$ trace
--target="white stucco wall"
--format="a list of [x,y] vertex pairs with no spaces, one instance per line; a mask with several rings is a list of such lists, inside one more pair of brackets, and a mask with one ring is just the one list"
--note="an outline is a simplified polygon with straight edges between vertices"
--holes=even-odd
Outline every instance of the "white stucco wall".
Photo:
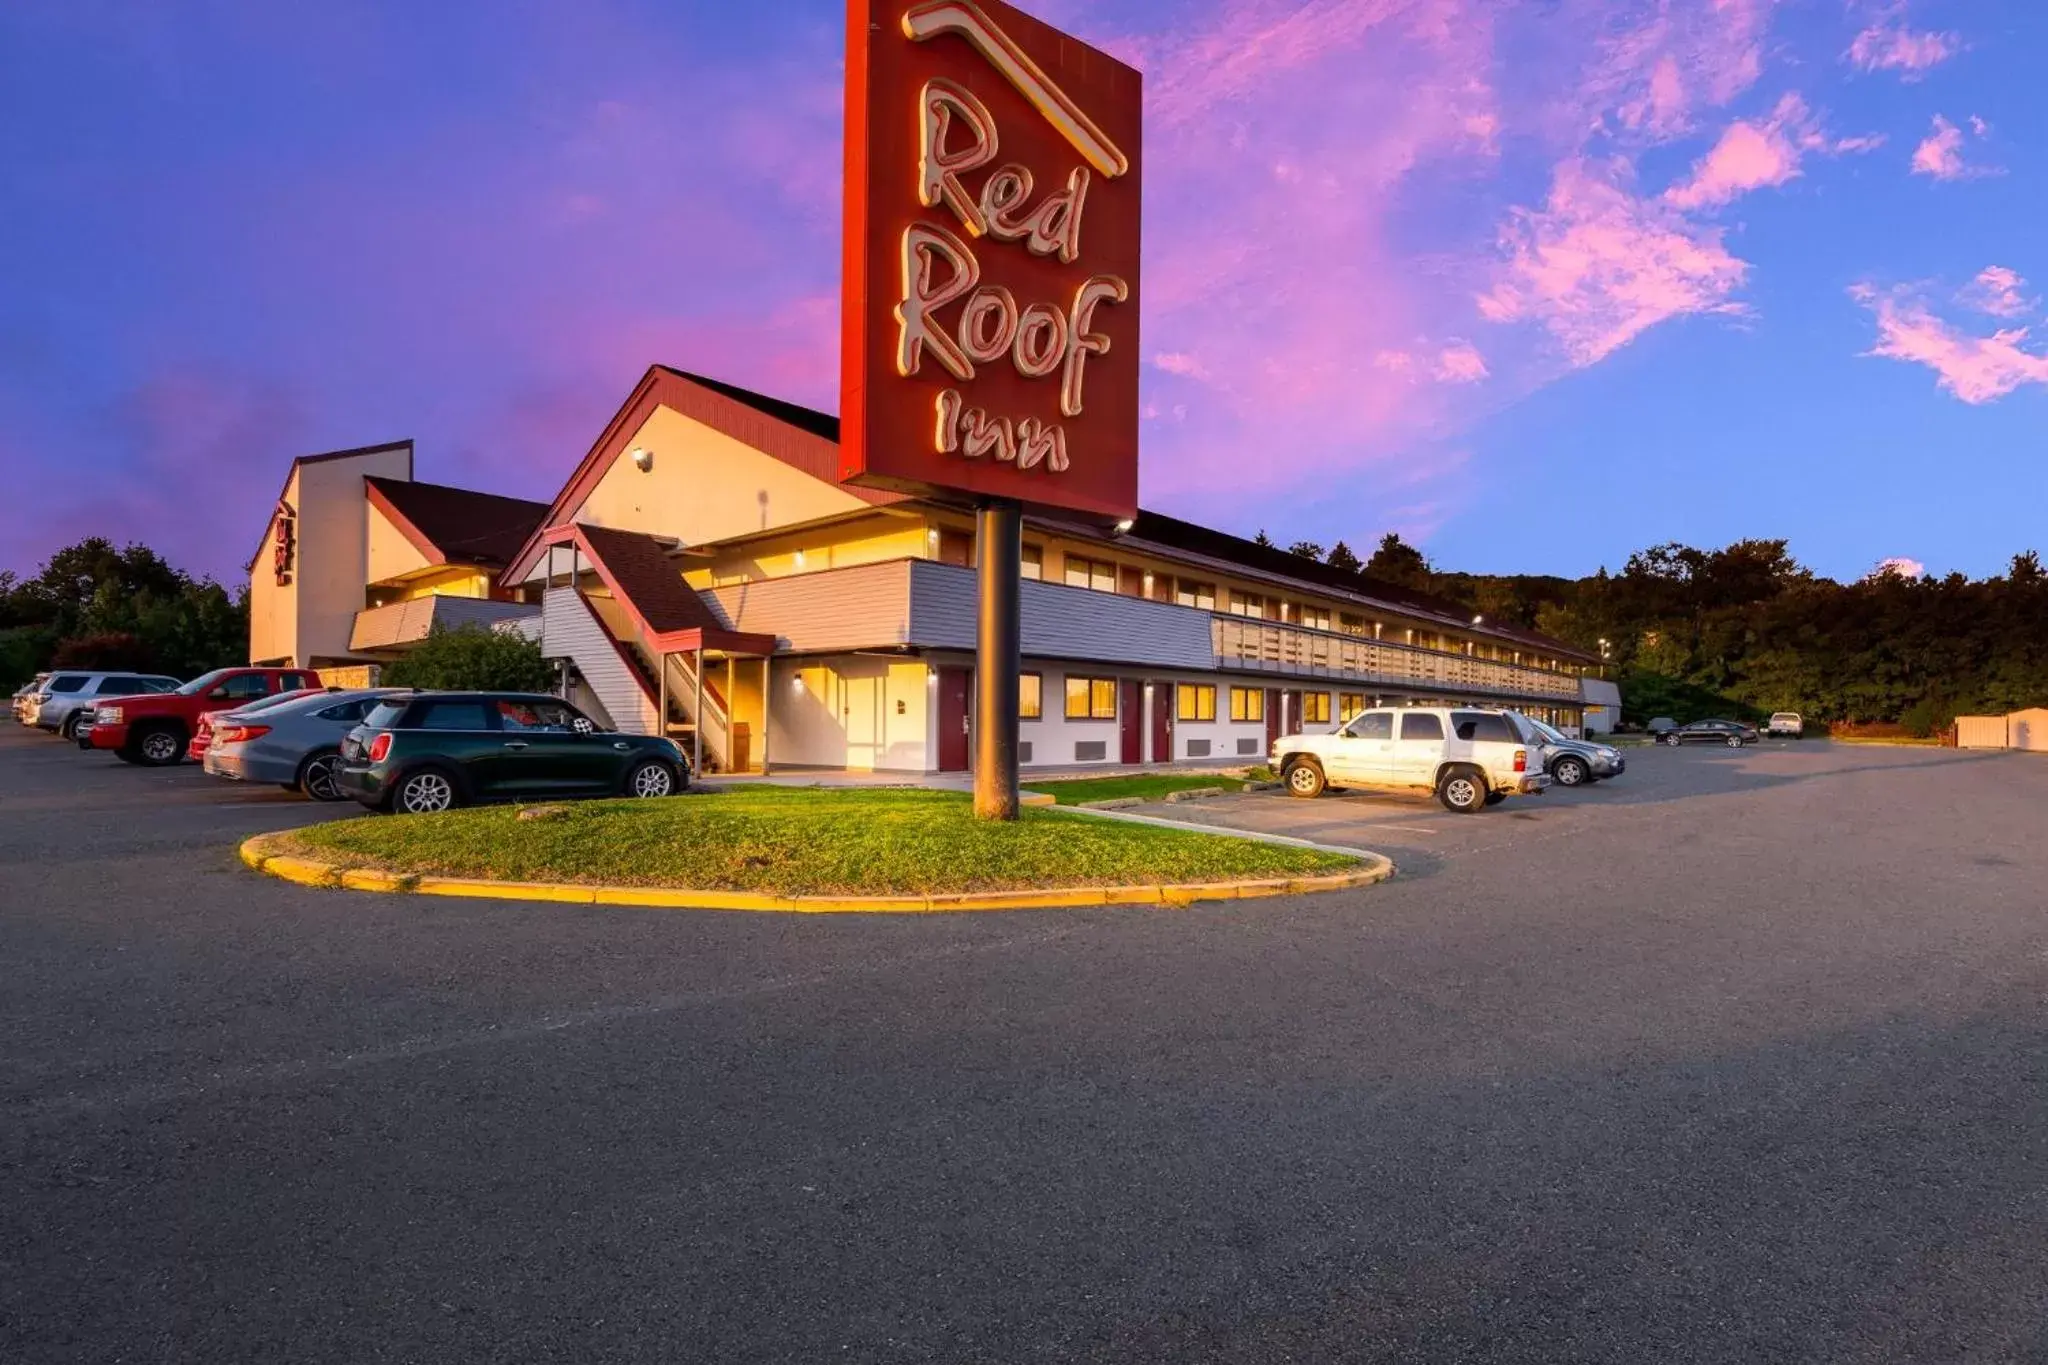
[[[926,660],[843,655],[803,660],[778,660],[773,669],[771,758],[774,764],[870,771],[927,772],[937,770],[937,688]],[[1041,675],[1043,716],[1020,721],[1020,742],[1032,747],[1025,768],[1038,769],[1121,762],[1121,721],[1068,720],[1063,712],[1067,674],[1151,683],[1142,705],[1144,762],[1231,765],[1263,762],[1267,753],[1266,722],[1232,722],[1228,719],[1230,678],[1223,675],[1123,669],[1108,666],[1074,665],[1026,658],[1023,669]],[[1216,685],[1220,720],[1174,722],[1170,756],[1152,752],[1152,707],[1176,708],[1176,684],[1186,682]],[[1093,742],[1106,745],[1101,759],[1078,759],[1076,745]],[[1332,722],[1306,727],[1319,732],[1336,728],[1336,689],[1332,688]],[[1210,743],[1207,755],[1189,754],[1190,740]],[[1264,689],[1265,680],[1238,678],[1235,685]],[[965,658],[938,662],[965,664]]]
[[[709,426],[662,406],[635,433],[593,490],[566,520],[678,538],[686,544],[701,544],[866,509],[867,504],[837,486],[818,479]],[[650,452],[649,468],[641,471],[631,456],[635,448]]]
[[308,666],[322,659],[347,658],[355,613],[364,607],[369,555],[369,510],[363,482],[365,475],[409,480],[412,469],[412,448],[409,442],[339,457],[313,457],[296,461],[283,497],[296,511],[294,566],[290,585],[276,584],[272,545],[267,536],[252,568],[250,659]]
[[930,768],[930,714],[933,703],[926,665],[920,660],[896,660],[855,655],[819,660],[776,660],[771,673],[769,757],[775,766],[796,765],[867,771],[885,770],[923,772]]

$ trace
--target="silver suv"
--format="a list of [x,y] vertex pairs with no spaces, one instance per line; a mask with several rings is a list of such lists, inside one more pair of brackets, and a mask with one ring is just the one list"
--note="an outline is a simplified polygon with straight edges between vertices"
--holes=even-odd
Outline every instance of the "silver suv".
[[22,719],[26,723],[74,740],[78,726],[90,721],[97,698],[167,692],[179,687],[179,680],[165,676],[125,672],[57,671],[49,675],[26,699]]
[[1517,716],[1541,753],[1542,767],[1560,786],[1574,787],[1621,775],[1626,769],[1626,760],[1617,748],[1586,740],[1574,739],[1542,721],[1518,712]]

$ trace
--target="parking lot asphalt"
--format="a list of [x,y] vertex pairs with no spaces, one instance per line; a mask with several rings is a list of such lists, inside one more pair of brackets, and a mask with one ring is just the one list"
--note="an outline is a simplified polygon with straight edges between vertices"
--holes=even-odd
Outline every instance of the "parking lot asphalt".
[[1358,893],[1201,907],[902,918],[800,918],[390,898],[295,887],[239,868],[238,838],[328,814],[282,795],[89,756],[7,727],[0,758],[0,1361],[57,1361],[1745,1361],[2043,1360],[2048,1350],[2048,763],[2037,757],[1799,744],[1744,751],[1640,751],[1621,781],[1457,817],[1418,800],[1249,796],[1173,810],[1391,851],[1398,878]]

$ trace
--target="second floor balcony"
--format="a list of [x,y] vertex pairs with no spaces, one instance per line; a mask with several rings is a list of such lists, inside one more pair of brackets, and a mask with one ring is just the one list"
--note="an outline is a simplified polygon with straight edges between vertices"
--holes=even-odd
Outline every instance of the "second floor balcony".
[[[1171,669],[1269,674],[1281,678],[1356,684],[1363,690],[1519,701],[1574,702],[1580,698],[1579,678],[1574,674],[1063,585],[1026,581],[1022,586],[1022,646],[1027,657]],[[702,594],[732,629],[775,634],[785,651],[805,654],[883,648],[974,649],[976,580],[972,569],[925,560],[898,560],[715,588]]]

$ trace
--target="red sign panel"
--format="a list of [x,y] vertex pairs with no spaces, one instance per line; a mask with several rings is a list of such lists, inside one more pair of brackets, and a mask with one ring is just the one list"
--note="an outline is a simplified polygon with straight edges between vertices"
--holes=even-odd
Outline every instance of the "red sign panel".
[[1112,520],[1133,516],[1137,506],[1141,81],[1138,72],[998,0],[849,0],[842,362],[842,479],[902,491],[1005,498]]

